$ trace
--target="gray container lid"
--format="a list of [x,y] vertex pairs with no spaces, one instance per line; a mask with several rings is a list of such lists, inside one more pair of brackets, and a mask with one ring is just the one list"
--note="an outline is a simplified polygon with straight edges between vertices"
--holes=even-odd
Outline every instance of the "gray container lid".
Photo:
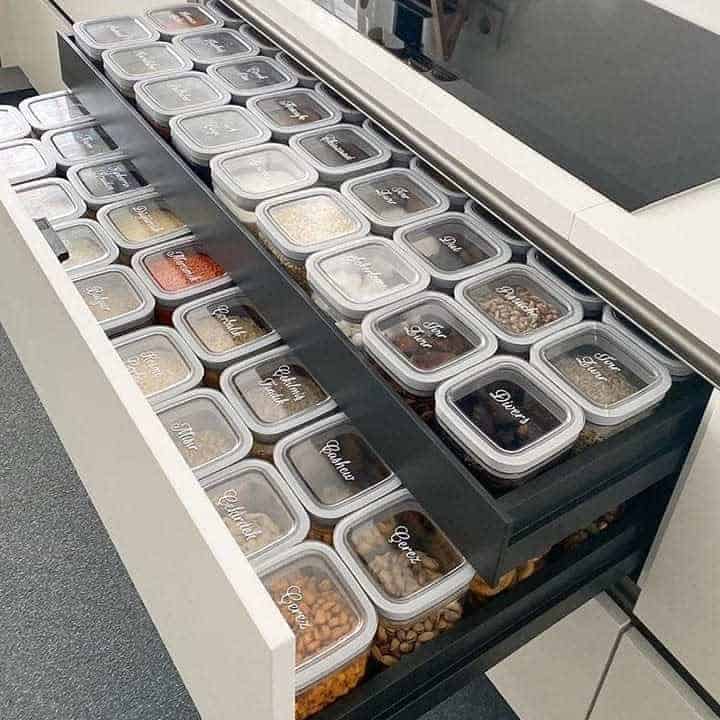
[[93,119],[89,112],[75,95],[69,91],[64,90],[36,96],[23,100],[18,107],[34,132],[38,136],[47,131],[83,123]]
[[62,265],[70,277],[103,267],[115,263],[119,255],[119,248],[112,240],[108,234],[96,221],[85,219],[76,219],[64,223],[54,224],[53,228],[68,251],[70,256]]
[[7,105],[0,105],[0,143],[4,143],[22,139],[27,137],[31,134],[32,129],[29,123],[21,112],[15,107]]
[[43,133],[41,140],[44,146],[53,153],[58,167],[65,171],[75,164],[92,160],[102,159],[116,155],[119,151],[119,146],[96,120],[67,128],[61,128]]
[[163,40],[170,40],[178,34],[197,30],[223,26],[223,20],[201,5],[185,3],[165,7],[148,9],[145,13],[145,18],[149,25],[160,33]]
[[589,422],[601,426],[619,425],[659,404],[671,387],[672,381],[667,369],[644,350],[624,331],[600,322],[584,322],[545,339],[531,349],[531,363],[566,392],[572,399],[582,407]]
[[353,124],[361,125],[367,117],[364,113],[346,100],[323,82],[319,81],[315,84],[314,88],[322,97],[335,105],[341,111],[343,122]]
[[230,92],[234,103],[244,105],[251,97],[294,88],[298,84],[298,79],[293,72],[272,58],[266,57],[252,57],[244,59],[219,62],[209,66],[207,70],[208,75],[220,83],[224,88]]
[[533,473],[573,446],[585,424],[585,417],[580,407],[539,371],[524,360],[509,356],[499,356],[446,380],[436,391],[436,416],[439,423],[467,453],[491,473],[503,479],[520,479]]
[[223,21],[224,26],[238,30],[247,21],[242,16],[226,3],[221,0],[208,0],[206,7],[211,13]]
[[98,269],[94,269],[73,277],[74,285],[102,328],[110,337],[128,332],[149,322],[153,316],[155,308],[155,299],[133,271],[122,265],[111,265]]
[[123,47],[138,43],[157,42],[160,38],[160,33],[149,26],[143,18],[135,15],[119,15],[102,17],[75,23],[73,27],[74,36],[81,49],[94,60],[100,61],[105,50]]
[[393,164],[404,167],[408,167],[414,155],[412,151],[393,137],[378,125],[368,118],[363,123],[362,127],[376,139],[390,149],[393,160]]
[[49,147],[37,140],[26,138],[23,139],[0,143],[0,172],[12,185],[34,181],[54,175],[56,170],[56,156]]
[[419,173],[429,182],[433,184],[443,193],[448,196],[451,208],[462,211],[465,207],[468,200],[467,194],[444,177],[433,168],[418,157],[414,157],[410,162],[409,168]]
[[240,26],[239,31],[250,41],[259,47],[260,51],[263,56],[267,56],[274,57],[283,50],[267,36],[248,23],[246,23]]
[[524,257],[532,246],[530,242],[523,237],[516,231],[474,200],[469,199],[465,207],[465,211],[476,219],[483,227],[486,234],[495,236],[510,246],[514,256],[519,257]]
[[174,311],[172,321],[174,326],[187,342],[206,367],[217,370],[274,346],[281,341],[280,335],[268,323],[251,300],[237,288],[230,288],[195,300],[180,306]]
[[363,129],[351,124],[343,124],[294,135],[290,138],[289,145],[316,168],[322,181],[338,186],[343,182],[352,178],[388,167],[392,157],[390,149]]
[[365,317],[362,324],[364,348],[388,374],[409,393],[421,396],[431,396],[442,382],[488,359],[499,349],[497,340],[489,328],[448,296],[438,292],[424,292],[374,312]]
[[394,241],[408,248],[430,273],[432,285],[438,288],[450,290],[459,282],[480,273],[505,264],[511,260],[512,253],[509,247],[494,236],[484,234],[482,225],[478,224],[473,217],[465,213],[449,212],[403,226],[394,232]]
[[276,61],[285,68],[292,72],[298,79],[298,83],[301,87],[314,88],[318,80],[314,73],[303,65],[287,52],[280,52],[275,57]]
[[52,224],[64,222],[82,217],[87,211],[87,206],[83,199],[67,180],[55,178],[46,178],[15,186],[15,191],[26,210],[34,220],[45,218]]
[[196,69],[205,70],[211,65],[216,63],[253,57],[259,55],[259,48],[236,30],[224,28],[214,28],[180,34],[173,38],[173,44],[181,48],[186,55],[192,59]]

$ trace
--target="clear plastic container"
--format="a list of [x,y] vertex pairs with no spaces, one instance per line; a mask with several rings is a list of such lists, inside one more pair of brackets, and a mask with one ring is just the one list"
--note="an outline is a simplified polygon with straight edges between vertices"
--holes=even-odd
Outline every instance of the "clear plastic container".
[[299,134],[290,138],[289,145],[316,168],[322,182],[334,187],[339,187],[347,180],[372,172],[387,168],[391,161],[391,151],[361,128],[346,124]]
[[220,372],[232,364],[280,343],[280,335],[273,330],[252,301],[235,287],[187,303],[177,308],[173,314],[173,325],[188,343],[206,368],[206,383],[218,386]]
[[155,300],[133,271],[122,265],[112,265],[99,269],[95,269],[76,276],[74,282],[76,288],[103,329],[110,336],[114,336],[134,330],[150,323],[155,309]]
[[443,290],[452,290],[458,282],[503,265],[510,261],[512,254],[509,247],[494,236],[486,236],[483,232],[483,228],[470,216],[464,213],[450,212],[404,226],[395,231],[394,240],[399,244],[408,248],[430,273],[432,287]]
[[175,308],[198,297],[228,287],[233,281],[222,267],[205,251],[203,245],[192,236],[185,237],[146,249],[133,255],[131,265],[155,296],[157,304],[157,317],[160,322],[169,324]]
[[581,322],[583,317],[583,310],[581,305],[545,275],[525,265],[511,263],[468,279],[455,287],[455,298],[472,313],[480,316],[492,329],[499,339],[500,347],[507,352],[522,354],[527,353],[533,344],[558,331]]
[[436,186],[438,190],[448,196],[451,209],[459,211],[463,211],[468,201],[468,197],[466,193],[456,186],[418,157],[414,157],[411,161],[409,166],[411,170],[419,173],[426,180]]
[[4,176],[12,185],[39,180],[54,175],[56,170],[56,156],[49,148],[37,140],[27,138],[0,144],[0,175]]
[[390,168],[346,181],[341,188],[341,192],[369,218],[374,232],[383,235],[391,236],[399,227],[446,212],[449,208],[449,199],[429,184],[419,174],[403,168]]
[[276,144],[266,144],[255,147],[223,154],[213,158],[210,163],[213,186],[218,194],[222,192],[233,203],[243,210],[253,212],[261,201],[274,197],[311,187],[318,182],[318,172],[294,151],[284,145]]
[[233,102],[240,105],[245,105],[250,98],[260,95],[294,88],[299,81],[292,71],[278,63],[273,58],[259,57],[253,57],[242,60],[234,60],[213,64],[208,69],[208,75],[214,79],[231,93]]
[[244,459],[254,443],[250,432],[225,397],[215,389],[197,388],[157,405],[156,412],[166,431],[197,478],[201,479]]
[[45,218],[52,224],[65,222],[82,217],[87,211],[87,205],[79,194],[67,180],[54,178],[48,178],[14,186],[18,196],[26,210],[34,220]]
[[247,559],[255,565],[304,541],[307,537],[310,527],[310,520],[305,510],[278,471],[269,463],[252,459],[246,460],[205,477],[201,482],[211,502]]
[[71,277],[115,263],[119,255],[119,249],[104,229],[96,221],[84,219],[78,219],[63,223],[54,224],[53,228],[63,244],[67,248],[69,255],[68,259],[62,263],[63,267]]
[[331,545],[334,527],[344,517],[397,489],[401,484],[400,480],[378,455],[344,414],[336,414],[302,429],[280,440],[274,449],[274,462],[310,515],[312,523],[311,538]]
[[266,35],[247,23],[238,28],[242,35],[259,47],[260,53],[264,56],[276,57],[283,50]]
[[257,56],[259,52],[259,48],[250,42],[235,30],[226,28],[213,28],[208,30],[196,31],[179,35],[173,38],[173,44],[177,45],[193,62],[196,69],[203,71],[213,64],[228,61],[232,61]]
[[527,253],[527,264],[545,274],[564,289],[568,294],[576,299],[583,306],[585,318],[587,319],[599,317],[603,313],[604,301],[583,284],[550,259],[535,248],[530,248]]
[[625,332],[632,337],[633,341],[667,369],[673,381],[681,381],[694,376],[694,371],[681,360],[673,355],[631,321],[607,304],[602,313],[603,322]]
[[541,373],[524,360],[510,356],[497,356],[448,380],[436,390],[436,414],[438,422],[456,444],[486,471],[498,479],[505,489],[519,485],[571,448],[580,435],[585,423],[583,410]]
[[366,118],[362,126],[373,138],[382,143],[391,151],[393,166],[400,167],[409,167],[411,161],[414,156],[413,152],[394,138],[382,128],[371,120]]
[[226,3],[221,0],[209,0],[206,4],[206,9],[221,20],[222,20],[225,27],[231,28],[236,30],[246,23],[245,19]]
[[116,338],[113,342],[114,347],[141,391],[151,404],[155,405],[195,388],[201,382],[203,375],[203,367],[187,344],[174,329],[158,326],[151,326]]
[[134,164],[127,156],[117,155],[113,158],[89,161],[72,166],[67,173],[68,180],[90,209],[96,210],[107,204],[128,200],[134,200],[148,193],[152,188],[139,172]]
[[438,385],[461,372],[482,362],[494,355],[498,347],[497,339],[488,328],[452,299],[441,293],[425,292],[372,313],[365,317],[362,326],[364,347],[385,372],[411,396],[425,397],[432,396]]
[[220,108],[213,108],[184,114],[171,118],[170,127],[172,141],[179,153],[195,166],[208,169],[212,158],[218,155],[267,143],[271,138],[271,132],[243,107],[227,106]]
[[463,615],[463,602],[475,571],[421,506],[407,490],[400,490],[343,519],[335,529],[334,542],[336,550],[369,596],[379,614],[379,625],[372,649],[372,655],[381,665],[392,666],[405,656],[453,627]]
[[260,442],[273,443],[289,432],[335,410],[336,406],[332,399],[313,377],[309,370],[293,356],[288,347],[283,346],[233,365],[223,372],[220,379],[221,389],[236,407],[242,418]]
[[119,247],[124,258],[128,259],[136,252],[182,236],[188,235],[190,231],[187,225],[174,212],[159,194],[151,192],[135,198],[103,206],[97,213],[97,220]]
[[86,55],[97,62],[101,62],[103,51],[121,47],[126,47],[133,44],[155,42],[160,39],[160,33],[149,26],[143,18],[133,15],[117,15],[119,16],[102,17],[75,23],[73,29],[75,40]]
[[367,116],[360,110],[351,104],[324,83],[317,82],[314,88],[323,98],[332,103],[339,109],[342,115],[343,122],[352,124],[361,125],[365,120]]
[[150,9],[145,12],[145,18],[150,26],[158,31],[164,40],[169,40],[180,34],[196,30],[223,27],[223,20],[204,7],[197,4],[188,3],[159,8]]
[[17,108],[7,105],[0,105],[0,143],[4,143],[22,139],[27,137],[32,133],[32,128],[21,112]]
[[300,63],[293,57],[289,54],[285,52],[280,52],[275,57],[276,61],[286,69],[293,73],[298,79],[298,85],[302,87],[313,88],[317,85],[318,79],[313,72]]
[[93,160],[99,160],[116,155],[119,151],[119,147],[101,125],[95,122],[91,122],[72,127],[49,131],[43,134],[42,139],[43,145],[55,156],[58,166],[64,174],[72,165]]
[[495,216],[474,200],[469,199],[465,207],[465,212],[469,214],[481,224],[486,235],[495,237],[504,242],[511,248],[514,257],[519,260],[523,259],[532,246],[527,240],[522,237],[508,225]]
[[25,99],[20,104],[19,108],[26,120],[30,125],[34,134],[39,137],[45,132],[52,130],[88,122],[92,118],[89,112],[75,95],[68,91],[58,91]]
[[370,233],[370,222],[337,191],[325,188],[313,188],[265,201],[256,208],[257,222],[260,239],[267,245],[293,277],[301,283],[306,283],[305,262],[312,253],[365,237]]

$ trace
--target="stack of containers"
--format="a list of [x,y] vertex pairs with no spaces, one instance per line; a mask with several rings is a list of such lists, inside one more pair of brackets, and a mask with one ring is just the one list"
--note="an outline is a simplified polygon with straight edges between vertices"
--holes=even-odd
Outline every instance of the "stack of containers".
[[40,141],[28,138],[0,143],[0,172],[12,185],[35,181],[55,175],[57,164],[57,159],[54,153]]
[[253,97],[269,93],[288,90],[297,86],[298,78],[292,71],[272,58],[264,57],[252,57],[244,59],[215,63],[208,68],[208,75],[216,81],[230,93],[234,104],[244,105]]
[[127,47],[137,44],[156,42],[160,39],[160,33],[149,25],[143,18],[133,15],[119,15],[121,16],[103,17],[73,24],[73,29],[76,42],[86,55],[98,64],[102,64],[102,54],[107,50]]

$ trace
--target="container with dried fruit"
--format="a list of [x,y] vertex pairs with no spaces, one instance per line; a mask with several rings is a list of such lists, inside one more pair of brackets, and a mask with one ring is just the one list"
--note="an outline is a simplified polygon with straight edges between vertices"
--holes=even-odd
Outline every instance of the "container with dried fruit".
[[118,16],[101,17],[75,23],[73,29],[75,39],[80,48],[96,63],[102,63],[102,53],[107,50],[118,48],[127,47],[134,44],[160,41],[160,33],[149,25],[143,18],[133,15],[116,15]]
[[95,221],[84,219],[78,219],[52,225],[54,230],[69,253],[68,259],[61,264],[70,277],[92,270],[96,270],[114,263],[119,258],[119,249],[104,229]]
[[63,174],[73,165],[92,160],[98,160],[113,157],[119,152],[119,146],[98,122],[93,121],[81,125],[49,131],[42,135],[42,143],[52,153],[57,162],[57,166]]
[[457,285],[454,292],[456,300],[462,305],[488,323],[498,338],[502,351],[525,355],[533,344],[559,331],[582,321],[583,313],[581,305],[558,286],[553,284],[545,275],[530,267],[512,263],[480,274]]
[[273,330],[257,309],[254,303],[238,289],[232,288],[186,303],[173,312],[173,324],[203,363],[206,369],[206,383],[215,386],[219,385],[220,372],[233,363],[267,349],[280,342],[280,335]]
[[209,76],[215,80],[231,94],[233,103],[240,105],[245,105],[249,99],[256,96],[279,91],[289,90],[297,86],[298,79],[291,70],[277,62],[273,58],[263,57],[240,59],[214,63],[207,70]]
[[342,115],[342,121],[346,123],[361,125],[367,117],[363,112],[343,98],[323,82],[317,82],[314,87],[315,91],[326,100],[336,106],[340,111]]
[[366,674],[370,646],[377,629],[377,615],[373,606],[355,579],[331,548],[321,543],[306,542],[270,557],[256,568],[259,577],[296,637],[296,720],[303,720],[319,712],[355,688]]
[[270,557],[306,540],[310,527],[310,520],[303,507],[275,467],[269,463],[258,460],[245,460],[201,479],[201,483],[214,507],[250,563],[258,564]]
[[413,152],[378,125],[368,118],[363,123],[362,127],[375,139],[381,143],[391,152],[392,160],[392,165],[396,167],[409,167],[411,161],[414,156]]
[[419,173],[429,182],[435,184],[440,191],[447,195],[450,202],[451,209],[462,212],[467,204],[468,198],[467,194],[430,166],[418,157],[414,157],[410,163],[410,169]]
[[370,597],[378,612],[380,623],[372,650],[373,657],[382,665],[389,666],[454,626],[463,614],[463,602],[475,571],[408,491],[401,490],[370,505],[341,521],[334,532],[334,543],[338,552]]
[[37,140],[28,138],[6,142],[0,142],[0,174],[13,185],[34,181],[52,176],[56,173],[57,156],[49,147]]
[[32,131],[30,125],[21,112],[15,107],[7,105],[0,105],[0,143],[4,143],[19,140],[28,137]]
[[35,96],[22,101],[19,106],[20,111],[31,128],[36,137],[40,137],[46,131],[67,127],[87,122],[92,119],[89,112],[75,95],[69,91],[58,91],[51,93]]
[[252,448],[253,440],[252,435],[228,400],[218,391],[206,388],[197,388],[156,406],[157,415],[169,435],[196,477],[203,478],[244,459]]
[[206,8],[199,5],[187,3],[147,10],[144,17],[149,26],[156,29],[161,35],[164,40],[169,40],[179,34],[197,30],[222,27],[223,21]]
[[511,249],[514,257],[519,263],[523,260],[532,246],[529,242],[516,231],[484,207],[475,201],[471,199],[465,204],[465,212],[474,218],[483,227],[483,231],[486,235],[494,237],[506,243]]
[[220,62],[237,60],[255,56],[259,54],[259,48],[233,29],[222,27],[197,30],[175,36],[171,42],[177,46],[192,60],[197,70],[204,71],[211,65]]
[[82,217],[87,211],[87,206],[82,198],[67,180],[55,178],[46,178],[40,180],[24,183],[15,187],[17,195],[26,210],[34,220],[45,218],[52,224],[67,222]]
[[274,462],[312,518],[311,538],[331,544],[334,527],[344,517],[397,489],[401,484],[399,478],[392,472],[345,415],[338,414],[308,426],[280,440],[275,447]]

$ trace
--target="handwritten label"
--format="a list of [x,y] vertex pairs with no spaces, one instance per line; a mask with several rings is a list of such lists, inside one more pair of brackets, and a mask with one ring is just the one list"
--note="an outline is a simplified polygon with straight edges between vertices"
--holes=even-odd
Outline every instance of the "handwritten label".
[[421,347],[427,349],[432,349],[434,345],[432,340],[441,340],[448,339],[448,335],[444,326],[440,323],[436,321],[426,321],[418,324],[406,325],[404,329],[407,336],[411,338]]
[[422,555],[411,546],[410,541],[411,535],[408,526],[400,525],[395,528],[393,533],[388,539],[389,543],[396,546],[401,553],[403,553],[410,564],[417,564],[422,562]]
[[303,385],[293,373],[292,368],[288,365],[281,365],[275,370],[271,376],[259,382],[259,384],[265,391],[270,400],[278,405],[283,405],[302,401],[306,395]]
[[300,632],[308,629],[313,626],[310,620],[300,607],[304,599],[304,593],[300,587],[294,585],[288,587],[284,594],[280,598],[278,602],[280,605],[286,607],[288,611],[293,617],[295,625]]
[[225,515],[233,521],[245,540],[249,541],[259,537],[263,534],[263,530],[254,522],[247,518],[248,509],[240,502],[237,489],[229,488],[215,501],[217,507],[225,513]]
[[349,483],[355,482],[356,478],[350,469],[352,462],[344,458],[341,453],[341,447],[338,440],[333,439],[326,442],[324,446],[320,449],[320,454],[325,457],[328,461],[338,473],[343,480]]
[[610,373],[623,373],[623,368],[616,362],[617,358],[608,353],[598,352],[592,355],[575,356],[577,363],[582,368],[597,381],[605,383],[609,382],[611,377]]
[[535,319],[539,318],[539,312],[538,308],[533,306],[519,297],[516,292],[516,289],[511,286],[503,286],[495,288],[495,292],[503,297],[519,310],[528,316]]
[[531,422],[531,418],[522,412],[516,404],[510,391],[500,388],[489,394],[490,398],[494,400],[498,405],[508,412],[511,417],[517,420],[520,425],[526,425]]

